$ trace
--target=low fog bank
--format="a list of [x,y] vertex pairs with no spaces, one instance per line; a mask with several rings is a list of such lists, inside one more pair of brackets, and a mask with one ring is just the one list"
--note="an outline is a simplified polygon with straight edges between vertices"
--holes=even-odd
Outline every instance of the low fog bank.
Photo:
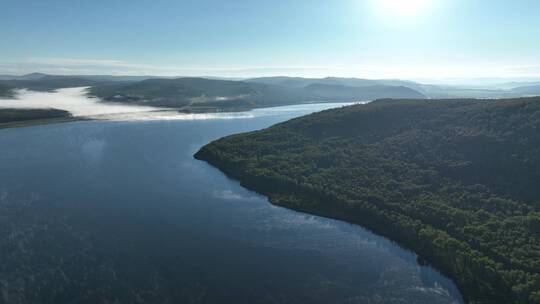
[[54,108],[69,111],[74,116],[95,116],[125,113],[138,113],[159,110],[153,107],[122,105],[105,103],[100,102],[99,99],[87,96],[86,93],[88,88],[83,87],[79,88],[70,88],[62,89],[52,92],[39,92],[22,89],[16,91],[16,98],[4,99],[0,99],[0,107],[5,108],[29,108],[33,109],[40,108]]
[[106,103],[102,102],[97,98],[86,95],[88,87],[81,87],[79,88],[68,88],[62,89],[52,92],[39,92],[22,89],[16,91],[16,98],[0,99],[0,108],[28,108],[35,109],[54,108],[69,111],[73,116],[107,120],[126,121],[157,120],[202,120],[225,119],[249,119],[264,116],[269,116],[282,115],[286,113],[299,113],[306,114],[327,109],[353,104],[354,103],[318,103],[255,109],[247,112],[199,113],[181,113],[176,110],[159,108],[144,106],[137,106]]

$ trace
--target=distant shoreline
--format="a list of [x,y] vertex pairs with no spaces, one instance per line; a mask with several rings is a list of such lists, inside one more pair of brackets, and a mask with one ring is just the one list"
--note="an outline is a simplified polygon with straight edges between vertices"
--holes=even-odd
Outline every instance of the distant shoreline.
[[17,128],[51,124],[64,123],[80,121],[88,121],[93,119],[85,117],[67,117],[65,118],[49,118],[32,120],[22,121],[17,121],[4,123],[0,123],[0,129]]
[[[44,117],[33,119],[17,120],[10,122],[0,122],[0,129],[27,127],[31,126],[81,121],[89,121],[102,120],[99,118],[103,116],[103,120],[110,120],[106,117],[122,114],[142,114],[156,112],[170,112],[187,115],[200,114],[219,114],[249,112],[256,110],[269,108],[268,109],[293,106],[319,104],[338,104],[349,105],[359,103],[367,103],[371,101],[361,101],[340,103],[332,102],[321,102],[311,101],[300,104],[282,105],[278,105],[266,107],[241,107],[224,109],[217,107],[192,107],[188,106],[181,108],[173,109],[175,108],[167,109],[164,108],[151,111],[146,111],[129,113],[112,113],[92,115],[69,116],[61,117]],[[28,111],[37,110],[48,110],[46,109],[1,108],[0,106],[0,110]],[[0,119],[2,118],[0,114]]]

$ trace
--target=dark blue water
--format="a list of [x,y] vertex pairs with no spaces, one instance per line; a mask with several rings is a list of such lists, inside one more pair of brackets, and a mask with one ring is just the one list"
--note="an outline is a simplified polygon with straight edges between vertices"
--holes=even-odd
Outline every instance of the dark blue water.
[[266,198],[246,190],[207,164],[193,159],[193,155],[202,145],[225,135],[262,128],[322,108],[316,105],[257,111],[240,119],[224,119],[122,122],[103,121],[83,122],[0,130],[0,303],[180,303],[461,303],[460,296],[451,282],[430,268],[417,264],[415,255],[357,226],[292,211],[269,204]]

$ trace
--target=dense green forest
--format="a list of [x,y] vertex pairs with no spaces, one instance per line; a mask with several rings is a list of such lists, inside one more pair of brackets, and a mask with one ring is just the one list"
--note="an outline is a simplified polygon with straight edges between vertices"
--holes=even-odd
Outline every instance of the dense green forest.
[[454,280],[468,303],[540,303],[540,97],[502,100],[379,100],[367,105],[358,105],[320,112],[259,131],[226,137],[204,147],[194,156],[214,165],[249,188],[269,196],[273,203],[298,210],[341,219],[360,224],[417,252],[422,261],[432,264]]
[[22,109],[0,108],[0,128],[2,124],[11,123],[26,122],[31,121],[53,119],[64,119],[71,118],[71,114],[67,111],[56,109]]

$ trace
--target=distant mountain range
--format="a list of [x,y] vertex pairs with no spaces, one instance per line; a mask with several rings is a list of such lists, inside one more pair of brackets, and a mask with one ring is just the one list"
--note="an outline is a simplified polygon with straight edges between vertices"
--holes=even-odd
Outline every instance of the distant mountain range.
[[106,101],[149,105],[167,107],[188,107],[192,108],[211,107],[226,109],[237,109],[314,102],[337,102],[367,100],[385,97],[390,98],[394,97],[407,98],[426,98],[424,95],[410,88],[401,86],[387,86],[381,85],[373,86],[355,87],[339,85],[329,85],[321,83],[310,83],[305,86],[281,85],[250,80],[240,81],[219,80],[199,78],[177,78],[173,79],[149,79],[134,83],[117,82],[104,85],[96,85],[90,90],[90,94],[101,98]]
[[512,89],[513,92],[524,95],[536,96],[540,95],[540,83],[536,85],[527,86],[523,86],[515,88]]
[[394,80],[388,79],[374,80],[370,79],[348,78],[326,77],[328,78],[310,78],[288,77],[264,77],[260,78],[252,78],[245,81],[251,82],[275,85],[297,88],[304,87],[314,84],[337,85],[353,87],[363,87],[379,85],[396,86],[403,86],[413,88],[421,88],[421,84],[415,82],[403,80]]
[[123,76],[101,75],[72,75],[68,76],[64,75],[52,75],[41,73],[30,73],[32,74],[21,75],[23,76],[5,75],[0,75],[0,80],[17,80],[21,81],[40,80],[44,80],[52,78],[83,78],[87,80],[102,81],[139,81],[152,78],[160,78],[155,76]]
[[99,98],[106,102],[134,104],[161,107],[178,108],[188,111],[239,110],[252,108],[313,102],[345,102],[386,98],[459,98],[463,97],[490,98],[518,97],[528,95],[540,95],[540,86],[536,83],[522,83],[533,85],[520,86],[520,83],[508,83],[505,89],[457,86],[428,85],[411,81],[384,79],[380,80],[330,77],[323,78],[275,77],[254,78],[242,80],[227,80],[213,77],[197,78],[173,78],[145,76],[78,75],[74,76],[62,76],[33,73],[28,75],[18,76],[0,75],[0,96],[8,97],[13,95],[13,89],[22,88],[39,91],[51,91],[62,88],[75,87],[90,87],[88,94]]

